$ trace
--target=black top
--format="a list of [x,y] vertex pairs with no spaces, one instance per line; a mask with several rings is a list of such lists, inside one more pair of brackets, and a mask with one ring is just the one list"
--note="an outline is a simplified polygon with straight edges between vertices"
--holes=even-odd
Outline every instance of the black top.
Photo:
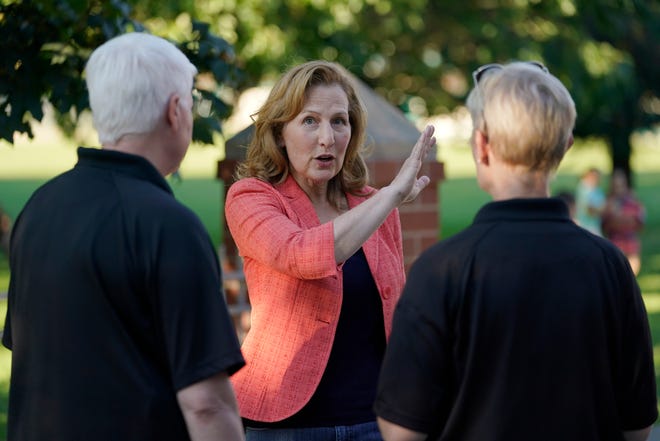
[[414,264],[395,314],[393,330],[385,357],[375,409],[379,416],[402,426],[431,435],[430,439],[455,440],[564,440],[623,440],[621,431],[644,428],[657,419],[655,376],[648,321],[638,286],[626,259],[611,243],[575,225],[569,218],[566,205],[558,199],[492,201],[481,209],[469,229],[426,250]]
[[271,423],[257,422],[245,419],[245,425],[252,427],[288,428],[295,427],[325,427],[358,424],[376,420],[372,408],[375,397],[378,375],[385,350],[385,329],[380,296],[363,251],[361,248],[343,264],[343,289],[341,310],[334,341],[327,365],[319,385],[309,402],[296,414],[279,422]]
[[176,400],[176,391],[219,372],[232,373],[245,364],[221,292],[219,264],[208,234],[195,214],[175,200],[168,185],[153,166],[142,157],[111,151],[79,148],[76,167],[50,181],[35,192],[16,221],[11,244],[9,302],[3,344],[13,350],[9,406],[9,440],[188,440],[186,428]]

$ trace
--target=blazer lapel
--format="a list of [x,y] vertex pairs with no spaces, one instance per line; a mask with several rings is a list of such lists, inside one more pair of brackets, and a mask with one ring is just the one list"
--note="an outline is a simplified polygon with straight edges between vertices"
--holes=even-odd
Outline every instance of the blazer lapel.
[[[294,213],[297,214],[303,227],[310,228],[321,225],[319,219],[311,202],[308,197],[292,177],[288,176],[284,182],[276,186],[278,190],[289,203]],[[379,235],[377,229],[367,240],[362,246],[370,266],[377,264],[379,251]],[[353,208],[363,202],[365,198],[363,197],[347,194],[347,198],[349,209]]]
[[312,204],[308,197],[293,178],[289,175],[283,183],[277,185],[277,189],[290,204],[294,213],[296,213],[300,220],[303,227],[311,228],[320,225],[320,221]]

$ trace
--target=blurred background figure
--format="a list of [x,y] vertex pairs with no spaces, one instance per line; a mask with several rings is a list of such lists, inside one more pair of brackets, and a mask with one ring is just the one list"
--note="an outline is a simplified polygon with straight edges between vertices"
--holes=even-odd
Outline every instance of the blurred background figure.
[[5,256],[9,257],[9,238],[10,240],[12,222],[10,217],[0,205],[0,251],[5,254]]
[[602,236],[601,221],[601,217],[605,202],[605,195],[600,187],[601,173],[597,168],[590,168],[581,177],[576,190],[575,197],[575,217],[579,225],[595,234]]
[[640,254],[641,244],[639,233],[644,226],[646,214],[645,208],[635,195],[630,186],[626,175],[621,169],[616,169],[612,174],[609,191],[602,216],[602,229],[605,236],[625,253],[636,276],[640,272],[641,262]]

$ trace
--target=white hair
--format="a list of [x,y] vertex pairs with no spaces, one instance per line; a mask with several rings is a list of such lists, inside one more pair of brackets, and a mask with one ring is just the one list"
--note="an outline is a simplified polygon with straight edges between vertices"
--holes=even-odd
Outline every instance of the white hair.
[[86,80],[94,122],[101,144],[116,143],[123,135],[148,133],[154,129],[165,112],[168,100],[174,94],[184,97],[191,92],[197,69],[179,49],[165,39],[148,34],[135,32],[122,35],[109,40],[93,51],[86,65]]

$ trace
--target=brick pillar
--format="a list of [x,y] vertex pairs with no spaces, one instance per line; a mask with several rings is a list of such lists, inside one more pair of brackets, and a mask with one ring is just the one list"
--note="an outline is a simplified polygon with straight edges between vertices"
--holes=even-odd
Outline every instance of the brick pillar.
[[[419,174],[428,176],[432,181],[413,202],[402,205],[399,209],[402,227],[404,258],[404,263],[407,270],[420,253],[438,240],[440,229],[439,204],[440,200],[439,189],[439,184],[444,178],[444,164],[440,162],[425,162]],[[380,188],[390,183],[402,165],[402,161],[396,160],[368,161],[371,185]]]

